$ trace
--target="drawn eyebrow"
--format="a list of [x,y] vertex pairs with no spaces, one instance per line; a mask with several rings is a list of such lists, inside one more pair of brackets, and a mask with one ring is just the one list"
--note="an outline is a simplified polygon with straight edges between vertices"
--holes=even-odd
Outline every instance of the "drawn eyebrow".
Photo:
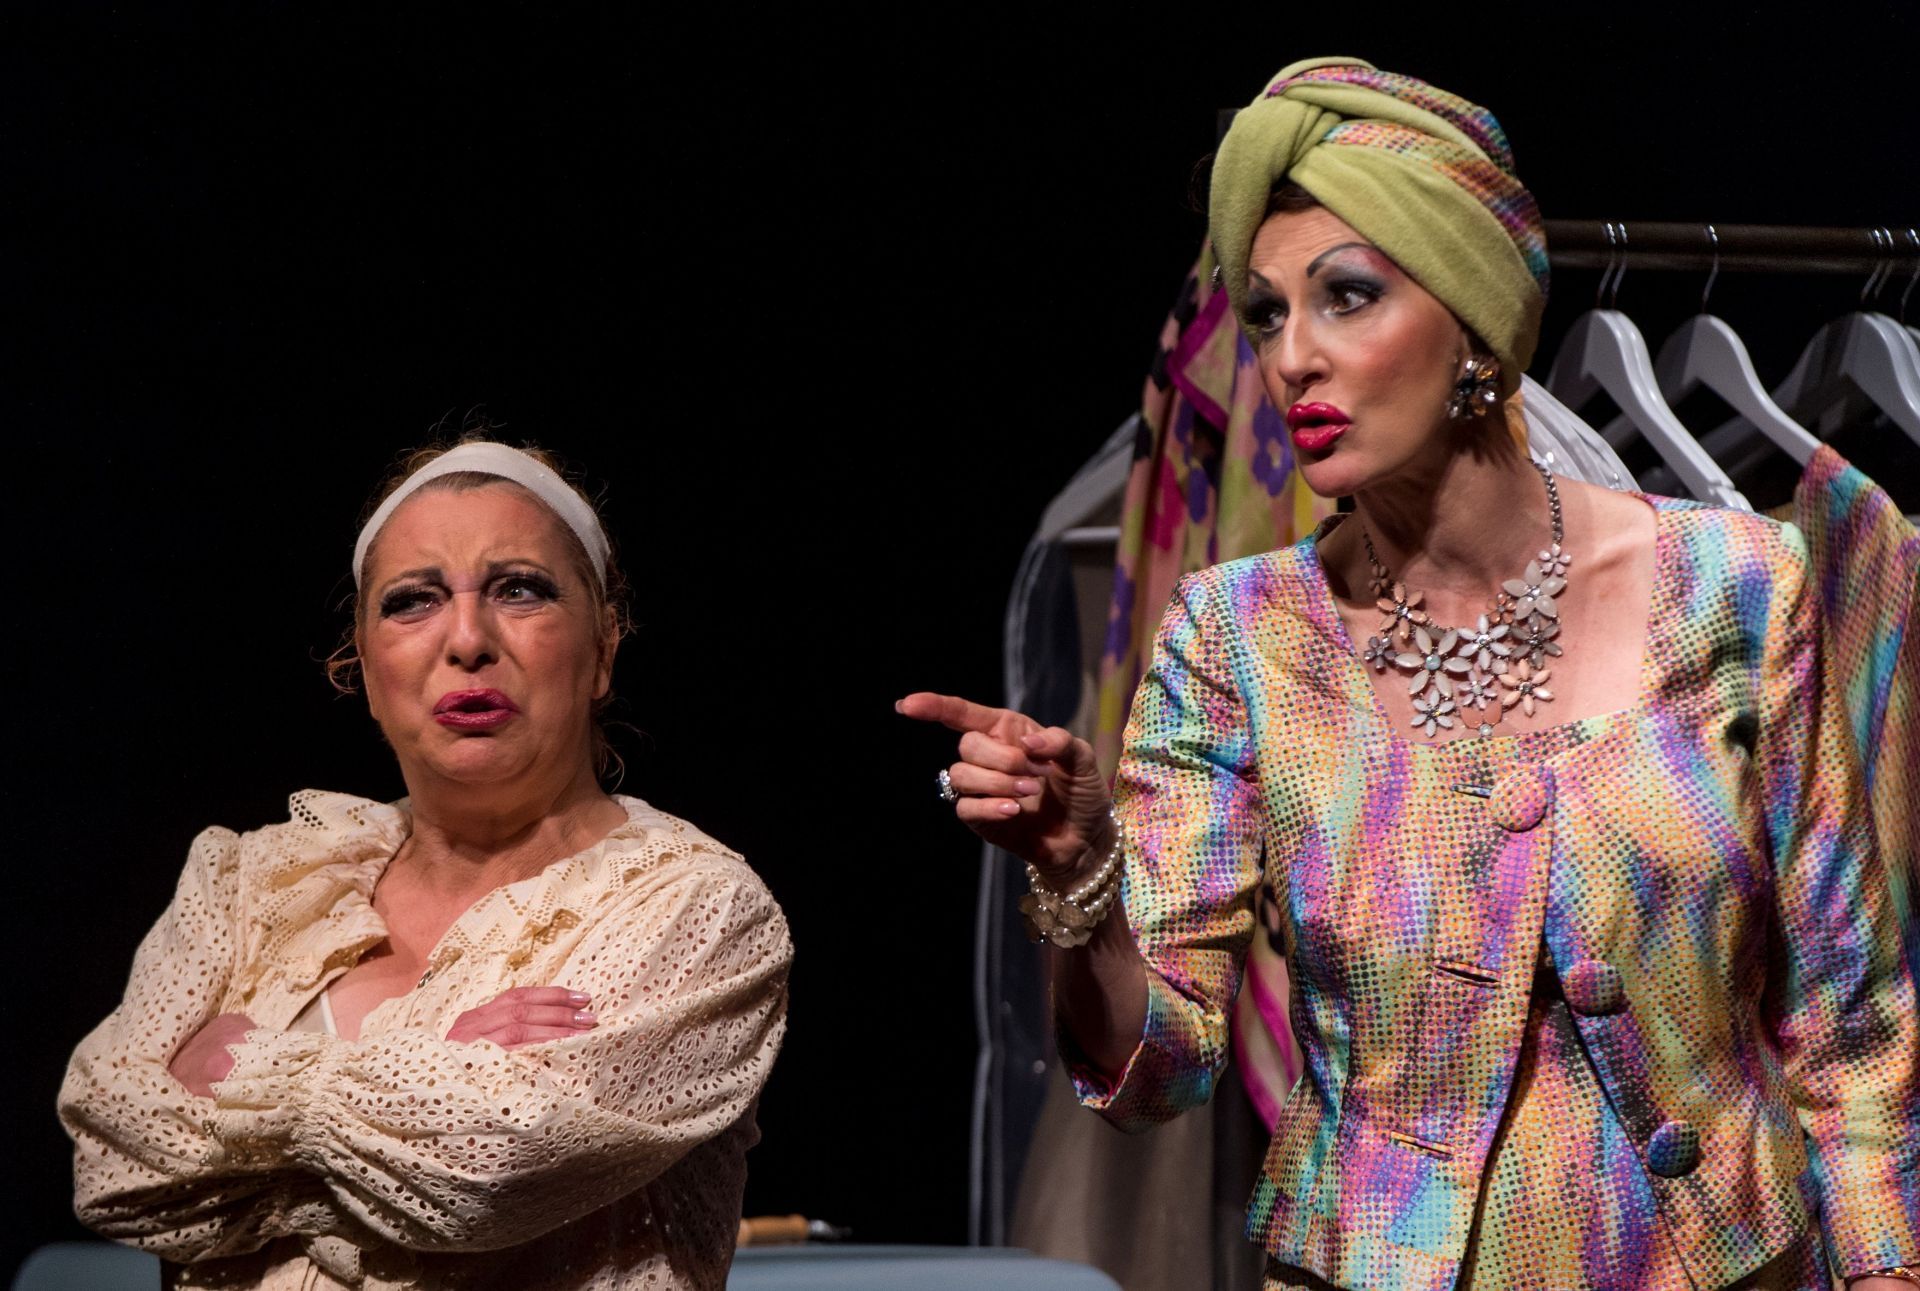
[[[489,561],[484,578],[489,582],[517,570],[533,570],[551,579],[557,579],[555,572],[540,561],[524,557],[512,557],[501,560]],[[445,579],[442,571],[437,565],[401,571],[381,585],[378,595],[383,596],[397,584],[409,581],[417,581],[445,585]]]
[[1377,253],[1377,249],[1365,242],[1350,242],[1337,245],[1323,252],[1311,262],[1306,271],[1306,276],[1312,278],[1328,259],[1341,251],[1349,249],[1358,249]]
[[536,560],[523,557],[512,557],[490,562],[487,568],[487,575],[490,580],[517,569],[531,569],[549,577],[557,577],[553,570]]

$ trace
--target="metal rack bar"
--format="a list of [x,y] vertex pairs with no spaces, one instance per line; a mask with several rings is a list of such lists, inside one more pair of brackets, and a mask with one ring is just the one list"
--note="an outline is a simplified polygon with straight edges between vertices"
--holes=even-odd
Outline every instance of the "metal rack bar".
[[1727,224],[1711,224],[1718,251],[1705,223],[1661,221],[1546,220],[1550,263],[1556,268],[1599,269],[1623,262],[1627,269],[1710,271],[1716,264],[1722,272],[1767,272],[1867,274],[1886,267],[1896,276],[1911,272],[1920,262],[1920,230],[1911,224],[1863,228]]

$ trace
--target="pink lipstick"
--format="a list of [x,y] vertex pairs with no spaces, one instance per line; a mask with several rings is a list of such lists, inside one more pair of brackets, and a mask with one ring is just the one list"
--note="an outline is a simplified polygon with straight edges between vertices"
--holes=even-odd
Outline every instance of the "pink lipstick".
[[1347,414],[1336,406],[1320,402],[1302,402],[1289,407],[1285,415],[1295,447],[1304,452],[1317,454],[1324,452],[1349,429],[1350,420]]
[[433,714],[435,720],[444,726],[461,730],[491,730],[503,725],[519,713],[518,708],[506,694],[492,687],[449,692],[441,697],[434,707]]

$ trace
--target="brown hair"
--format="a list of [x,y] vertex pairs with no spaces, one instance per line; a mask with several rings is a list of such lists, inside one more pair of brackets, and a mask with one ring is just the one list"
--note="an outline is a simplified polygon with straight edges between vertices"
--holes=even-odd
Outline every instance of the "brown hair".
[[1322,203],[1299,184],[1290,180],[1283,180],[1270,191],[1264,215],[1270,217],[1277,214],[1292,214],[1321,207]]
[[[609,550],[603,586],[586,549],[570,526],[560,524],[570,559],[590,596],[595,621],[620,640],[631,630],[628,583],[609,534]],[[499,440],[500,426],[479,415],[469,416],[458,436],[403,453],[361,510],[358,522],[362,527],[382,503],[422,467],[464,443]],[[370,590],[362,584],[355,592],[352,615],[339,643],[323,664],[328,681],[341,694],[358,694],[361,680],[357,638],[370,604]],[[625,766],[607,736],[607,712],[616,704],[612,688],[592,705],[591,754],[597,774],[604,784],[618,785]],[[486,472],[460,471],[434,478],[420,486],[417,492],[459,492],[511,482]],[[603,523],[599,502],[554,454],[529,442],[513,446],[560,475]],[[368,566],[378,542],[377,535],[366,551]]]
[[[1263,218],[1278,214],[1289,214],[1321,207],[1322,203],[1297,182],[1283,178],[1270,191]],[[1188,189],[1188,206],[1194,213],[1205,216],[1208,211],[1210,196],[1207,190],[1212,166],[1217,154],[1208,154],[1196,162],[1190,174]]]

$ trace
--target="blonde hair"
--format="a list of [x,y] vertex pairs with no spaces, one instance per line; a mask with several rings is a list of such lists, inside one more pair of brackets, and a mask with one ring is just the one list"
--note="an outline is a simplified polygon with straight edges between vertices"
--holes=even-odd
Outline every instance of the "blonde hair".
[[[630,631],[629,586],[615,549],[608,552],[603,585],[580,539],[565,523],[559,525],[570,559],[591,599],[594,621],[601,625],[603,644],[610,634],[616,643]],[[359,524],[363,526],[382,503],[421,468],[465,442],[499,441],[501,427],[480,416],[470,416],[457,437],[410,450],[402,455],[360,511]],[[355,590],[352,615],[341,640],[323,664],[329,683],[341,694],[359,694],[362,674],[357,640],[372,598],[365,586]],[[607,736],[608,712],[617,700],[610,687],[607,693],[594,702],[591,713],[590,745],[595,771],[603,783],[617,786],[625,766]],[[507,483],[502,477],[476,471],[457,471],[421,484],[417,492],[460,492]],[[599,519],[600,504],[556,455],[530,442],[514,446],[562,477]],[[369,565],[379,540],[377,534],[366,555]]]

